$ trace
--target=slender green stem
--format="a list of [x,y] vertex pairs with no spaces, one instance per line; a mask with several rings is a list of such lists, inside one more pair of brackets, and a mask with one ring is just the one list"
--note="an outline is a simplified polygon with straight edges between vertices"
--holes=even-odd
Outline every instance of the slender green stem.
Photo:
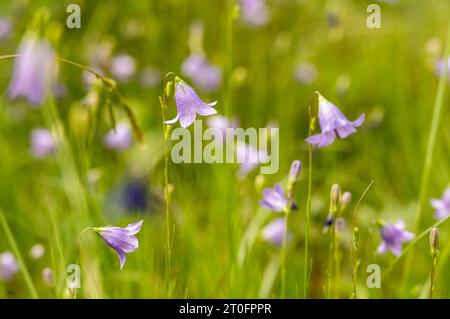
[[431,300],[433,297],[434,286],[435,280],[435,271],[437,263],[437,256],[433,256],[432,258],[432,262],[430,276],[430,289],[429,296]]
[[[428,138],[426,154],[423,171],[419,196],[419,202],[415,216],[414,231],[416,233],[419,229],[422,215],[426,200],[427,200],[430,175],[434,159],[434,153],[438,130],[440,125],[443,105],[444,101],[447,78],[447,72],[442,72],[439,82],[438,89],[434,105],[433,116]],[[450,54],[450,24],[447,34],[446,46],[444,56],[444,61],[447,61],[447,58]]]
[[[447,79],[447,72],[442,72],[440,78],[433,111],[432,121],[428,137],[426,153],[424,165],[422,172],[422,174],[419,195],[419,200],[415,214],[413,230],[416,234],[419,230],[424,208],[428,195],[429,184],[434,158],[434,153],[438,130],[440,125],[443,105],[444,101]],[[409,280],[410,275],[414,258],[414,254],[411,254],[405,263],[405,269],[404,281],[405,285]],[[444,57],[445,62],[450,53],[450,25],[449,23]]]
[[[352,243],[350,247],[350,251],[352,263],[352,279],[353,291],[352,296],[355,300],[357,297],[357,291],[356,284],[358,265],[359,261],[358,260],[358,255],[356,237],[354,233],[352,237]],[[372,180],[366,188],[359,199],[357,203],[353,212],[351,225],[353,234],[355,231],[356,223],[356,214],[363,199],[369,190],[372,186],[374,182],[374,180]]]
[[166,253],[166,268],[167,284],[169,299],[171,296],[172,287],[171,278],[171,263],[172,263],[171,259],[172,249],[171,232],[170,209],[169,173],[168,174],[169,156],[169,143],[168,139],[169,139],[170,126],[165,123],[166,119],[166,112],[168,105],[168,96],[172,93],[167,91],[167,85],[169,82],[169,77],[175,76],[175,74],[171,72],[165,76],[164,83],[164,89],[163,96],[159,98],[162,110],[163,123],[164,145],[164,188],[166,207],[166,245],[165,249]]
[[34,285],[22,256],[18,247],[15,239],[13,233],[12,233],[7,220],[4,214],[2,209],[0,207],[0,221],[2,225],[7,239],[19,263],[21,272],[22,272],[25,282],[30,294],[33,299],[37,299],[39,298]]
[[[287,231],[288,219],[290,212],[290,210],[292,209],[288,208],[285,213],[284,218],[285,224],[285,228],[283,234],[282,248],[281,257],[281,298],[285,298],[286,286],[286,260],[287,240]],[[290,202],[290,201],[288,201],[288,204],[290,208]]]
[[[304,267],[303,296],[306,300],[307,295],[309,280],[309,275],[308,266],[309,262],[308,258],[309,248],[309,240],[310,218],[311,209],[312,191],[312,171],[313,149],[313,145],[309,143],[308,168],[308,189],[306,210],[305,219],[305,237],[304,254],[305,252],[304,261]],[[313,118],[312,111],[312,107],[310,104],[309,109],[309,130],[308,136],[312,136],[312,124]]]
[[335,221],[333,221],[333,223],[330,228],[330,234],[329,255],[329,261],[327,277],[327,299],[331,299],[332,281],[333,261],[334,248],[335,242]]
[[[77,264],[80,268],[81,270],[81,262],[80,264],[81,258],[81,242],[83,235],[89,231],[89,230],[93,230],[93,227],[88,227],[84,229],[83,229],[79,236],[78,235],[77,246],[77,260],[76,262]],[[77,297],[77,293],[78,289],[79,288],[75,287],[73,289],[73,299],[76,299]]]

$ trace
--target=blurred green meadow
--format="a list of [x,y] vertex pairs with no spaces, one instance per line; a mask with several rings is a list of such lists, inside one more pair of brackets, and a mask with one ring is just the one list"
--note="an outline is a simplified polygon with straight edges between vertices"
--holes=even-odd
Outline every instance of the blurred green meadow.
[[[394,264],[395,255],[376,253],[381,241],[377,219],[392,223],[403,218],[406,229],[418,235],[437,222],[429,199],[440,198],[450,182],[450,94],[442,98],[434,148],[427,149],[436,100],[450,85],[441,81],[435,70],[437,61],[443,58],[449,24],[450,2],[446,0],[425,1],[301,0],[265,0],[266,19],[250,22],[243,13],[241,0],[70,1],[45,0],[0,2],[0,21],[8,22],[9,28],[3,37],[0,29],[0,55],[15,54],[25,33],[36,26],[36,15],[46,16],[38,32],[50,43],[57,56],[91,68],[116,81],[118,90],[134,113],[144,138],[123,150],[105,147],[104,137],[111,129],[108,95],[100,81],[87,83],[86,72],[71,64],[58,62],[58,81],[64,87],[39,105],[31,105],[24,99],[11,100],[8,95],[15,60],[0,58],[0,89],[5,92],[0,101],[0,254],[9,250],[15,257],[20,267],[8,280],[0,278],[0,298],[73,298],[73,291],[66,286],[68,265],[77,263],[79,234],[86,228],[110,225],[123,227],[140,220],[145,220],[138,235],[139,248],[129,255],[121,271],[116,253],[93,232],[84,233],[80,246],[81,285],[76,298],[282,298],[280,269],[281,248],[262,239],[261,229],[281,213],[271,212],[259,204],[263,189],[280,181],[284,188],[292,161],[299,158],[304,165],[294,194],[298,209],[290,214],[287,227],[293,236],[286,246],[286,298],[325,298],[328,277],[330,235],[322,231],[329,211],[330,186],[336,183],[354,196],[342,215],[347,223],[336,238],[331,297],[350,298],[352,294],[352,214],[360,197],[372,179],[374,183],[360,203],[356,218],[359,231],[358,254],[361,262],[356,280],[357,298],[428,298],[431,261],[428,233]],[[279,127],[279,171],[275,174],[259,176],[259,168],[239,177],[239,164],[175,164],[169,159],[167,166],[170,197],[170,218],[168,226],[166,216],[163,118],[158,97],[163,94],[166,73],[174,72],[192,86],[206,102],[216,101],[218,114],[237,119],[241,127]],[[317,90],[353,121],[363,112],[367,118],[357,133],[313,152],[309,257],[305,263],[305,218],[308,194],[308,105]],[[450,298],[450,225],[442,223],[440,230],[440,253],[436,269],[434,298]],[[217,67],[219,83],[212,88],[210,79],[203,88],[183,73],[183,61],[196,52]],[[58,143],[55,151],[42,158],[34,156],[30,145],[31,131],[37,128],[50,129]],[[381,6],[381,28],[369,29],[366,24],[368,6],[373,2]],[[66,24],[68,4],[77,3],[81,9],[81,28],[69,29]],[[367,265],[379,264],[382,278],[380,289],[367,287]],[[113,104],[116,122],[131,124],[124,108]],[[114,70],[114,58],[127,55],[128,70]],[[167,266],[167,229],[170,233],[171,267]],[[46,252],[35,257],[29,250],[38,243]],[[425,159],[433,154],[429,175],[424,177]],[[167,118],[175,117],[175,102],[168,103]],[[309,265],[307,291],[304,295],[305,265]],[[422,191],[423,209],[418,208]],[[418,210],[422,216],[415,226]]]

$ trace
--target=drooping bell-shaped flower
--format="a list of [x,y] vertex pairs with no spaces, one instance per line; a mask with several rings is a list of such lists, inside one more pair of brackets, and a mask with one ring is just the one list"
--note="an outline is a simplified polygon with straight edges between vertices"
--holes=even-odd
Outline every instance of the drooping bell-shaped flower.
[[15,59],[12,79],[8,91],[10,98],[15,99],[21,97],[26,98],[30,104],[35,105],[41,104],[48,93],[52,91],[56,68],[56,58],[53,50],[50,44],[47,40],[38,38],[33,32],[24,37],[19,46],[18,51],[19,56]]
[[431,206],[435,209],[435,215],[436,219],[441,219],[446,217],[450,215],[450,187],[448,187],[444,192],[444,193],[441,199],[431,199],[430,202]]
[[131,253],[138,249],[139,244],[137,239],[135,236],[140,230],[143,223],[142,220],[136,223],[130,224],[125,228],[109,226],[94,228],[93,229],[105,242],[109,246],[116,251],[120,261],[120,269],[122,269],[125,263],[126,259],[126,253]]
[[377,251],[382,254],[390,251],[397,256],[401,254],[402,250],[402,243],[411,241],[415,236],[413,233],[404,230],[404,224],[403,220],[399,220],[394,224],[383,224],[380,229],[380,234],[382,238],[382,242],[379,246]]
[[436,73],[439,77],[443,76],[444,72],[447,72],[447,80],[449,80],[450,76],[450,57],[446,59],[442,58],[437,61],[435,65],[436,65]]
[[363,122],[365,118],[365,114],[360,115],[355,121],[349,121],[341,111],[337,107],[318,93],[318,109],[318,115],[321,133],[316,135],[311,136],[305,140],[310,144],[314,144],[319,148],[327,146],[333,143],[336,138],[344,138],[356,132],[356,127],[359,127]]
[[182,128],[186,128],[190,126],[195,120],[197,114],[204,116],[212,115],[218,113],[212,106],[216,105],[217,102],[209,103],[209,104],[202,101],[195,91],[191,87],[181,80],[177,78],[176,82],[175,95],[175,101],[177,110],[177,114],[175,118],[164,123],[169,124],[173,124],[179,121]]

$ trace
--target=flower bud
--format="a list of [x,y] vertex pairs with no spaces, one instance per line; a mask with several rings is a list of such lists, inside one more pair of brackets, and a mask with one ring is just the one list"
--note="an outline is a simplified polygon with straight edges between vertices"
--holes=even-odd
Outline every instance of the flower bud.
[[347,191],[342,194],[340,205],[341,205],[341,210],[343,210],[348,206],[351,201],[352,197],[352,194],[349,192]]
[[333,215],[334,216],[338,213],[339,205],[340,205],[341,191],[340,186],[337,184],[333,184],[330,191],[330,211]]
[[430,251],[433,258],[437,256],[439,252],[439,232],[438,228],[434,227],[430,232]]
[[295,184],[297,181],[302,168],[302,163],[298,160],[294,160],[291,165],[290,170],[288,182],[290,184]]

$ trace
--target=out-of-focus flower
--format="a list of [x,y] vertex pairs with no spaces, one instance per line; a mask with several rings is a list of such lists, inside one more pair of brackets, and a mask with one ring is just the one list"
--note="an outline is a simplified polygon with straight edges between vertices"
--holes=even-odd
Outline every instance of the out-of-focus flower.
[[348,120],[342,112],[333,104],[317,93],[319,100],[319,114],[318,114],[321,133],[310,137],[305,140],[309,143],[317,145],[319,148],[327,146],[333,143],[336,137],[344,138],[356,132],[355,128],[361,126],[365,118],[365,114],[363,114],[356,120],[352,122]]
[[12,28],[10,20],[6,17],[0,17],[0,41],[7,39],[10,35]]
[[120,269],[122,269],[125,263],[126,259],[126,253],[130,253],[136,251],[139,245],[137,238],[133,235],[136,235],[140,230],[143,223],[142,220],[136,223],[130,224],[125,228],[109,226],[94,228],[93,229],[104,241],[106,244],[116,251],[120,261]]
[[284,218],[276,218],[269,224],[263,228],[261,234],[263,239],[275,245],[280,246],[283,244],[283,240],[284,234],[287,231],[286,236],[286,240],[288,241],[290,240],[292,236],[290,232],[286,229],[286,223]]
[[47,94],[51,91],[55,76],[56,70],[56,58],[53,50],[49,42],[44,39],[38,38],[33,32],[24,37],[19,46],[18,51],[19,56],[15,59],[12,79],[8,91],[10,98],[15,99],[21,97],[26,98],[30,104],[34,105],[41,104]]
[[310,63],[301,63],[295,68],[294,75],[295,80],[302,84],[306,85],[314,83],[317,77],[317,71],[316,66]]
[[121,54],[114,57],[111,62],[111,72],[113,76],[117,79],[122,82],[126,82],[134,75],[136,68],[135,60],[129,55],[125,54]]
[[19,270],[19,265],[14,256],[11,252],[7,251],[0,254],[0,280],[7,281],[11,280],[14,276]]
[[381,254],[390,251],[397,256],[401,254],[402,250],[402,243],[411,241],[415,236],[413,233],[404,230],[404,223],[401,219],[394,224],[386,224],[386,223],[382,225],[380,230],[380,234],[382,238],[382,242],[379,246],[377,251]]
[[280,184],[277,183],[274,188],[265,188],[263,191],[263,201],[262,199],[259,204],[271,210],[276,212],[280,212],[287,211],[288,200]]
[[31,249],[30,250],[29,254],[31,258],[36,260],[41,258],[44,256],[45,252],[45,247],[41,244],[38,243],[38,244],[33,245]]
[[45,284],[50,287],[52,287],[54,282],[54,277],[53,270],[49,267],[45,267],[42,271],[41,276],[42,274],[42,279]]
[[342,217],[338,217],[336,220],[336,232],[339,234],[345,233],[344,232],[346,224],[345,219]]
[[34,157],[39,159],[44,158],[48,155],[54,152],[56,148],[56,142],[54,137],[50,131],[42,128],[37,128],[39,129],[34,129],[31,133],[31,151]]
[[267,23],[269,16],[269,12],[264,0],[240,0],[244,21],[249,25],[254,26],[261,26]]
[[105,135],[104,142],[105,147],[114,150],[122,151],[127,149],[133,144],[133,140],[131,128],[127,124],[123,123],[117,123],[115,129],[113,128]]
[[212,115],[218,113],[212,106],[216,105],[217,102],[209,103],[209,104],[202,101],[195,91],[188,85],[180,79],[177,79],[176,82],[175,97],[175,101],[177,109],[177,114],[175,118],[164,123],[169,124],[173,124],[179,121],[182,128],[186,128],[190,126],[195,120],[197,114],[204,116]]
[[126,184],[121,191],[120,198],[120,202],[125,209],[129,211],[145,211],[148,206],[148,189],[146,183],[143,181],[133,181]]
[[450,187],[448,187],[444,192],[442,198],[440,199],[431,199],[430,202],[431,206],[435,209],[435,218],[437,219],[441,219],[446,217],[450,215]]
[[446,60],[442,58],[440,59],[436,62],[436,73],[439,77],[443,75],[445,71],[446,73],[447,71],[447,80],[449,79],[450,75],[450,57]]
[[264,149],[257,149],[253,146],[245,143],[241,141],[237,141],[236,146],[236,157],[238,164],[239,162],[239,167],[238,174],[240,178],[244,178],[247,174],[254,170],[256,167],[262,163],[266,163],[268,159],[267,151]]
[[206,92],[213,92],[219,88],[222,80],[222,71],[219,67],[208,62],[206,58],[202,54],[197,53],[189,55],[183,63],[181,68],[183,74],[191,79],[196,87],[200,90]]
[[153,67],[150,66],[145,68],[140,72],[139,79],[139,81],[142,86],[147,88],[152,87],[154,87],[160,84],[161,80],[161,75],[160,71]]

